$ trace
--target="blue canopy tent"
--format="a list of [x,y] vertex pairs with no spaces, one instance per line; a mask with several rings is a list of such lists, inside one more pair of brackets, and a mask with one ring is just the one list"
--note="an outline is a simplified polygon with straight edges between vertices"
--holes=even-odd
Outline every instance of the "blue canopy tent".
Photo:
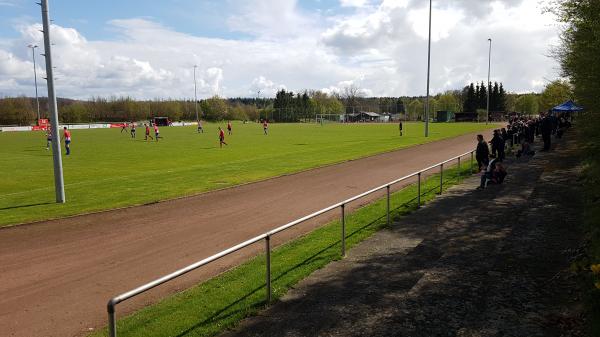
[[584,109],[578,106],[571,100],[568,101],[551,109],[552,112],[578,112],[583,110]]

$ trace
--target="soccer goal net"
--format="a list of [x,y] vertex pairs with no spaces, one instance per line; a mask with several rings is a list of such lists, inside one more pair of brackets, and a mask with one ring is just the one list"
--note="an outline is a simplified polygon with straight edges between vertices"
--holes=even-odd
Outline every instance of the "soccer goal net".
[[335,114],[317,114],[315,118],[315,122],[319,124],[335,122],[339,122],[338,123],[343,121],[342,118],[343,115]]

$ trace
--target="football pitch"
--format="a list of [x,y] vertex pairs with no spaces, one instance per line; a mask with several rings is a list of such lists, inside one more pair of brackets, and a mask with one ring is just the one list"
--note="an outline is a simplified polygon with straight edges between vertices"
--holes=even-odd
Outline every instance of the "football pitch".
[[442,123],[430,125],[430,137],[424,138],[424,125],[420,123],[404,123],[404,136],[399,137],[397,124],[273,124],[269,125],[269,134],[264,136],[261,124],[233,122],[233,135],[226,135],[227,146],[219,147],[217,128],[226,124],[204,123],[204,134],[197,134],[195,127],[161,127],[161,141],[144,141],[143,129],[139,127],[136,139],[118,129],[72,130],[71,156],[62,155],[67,203],[55,204],[52,159],[52,152],[46,149],[45,135],[41,132],[28,132],[0,133],[0,153],[2,160],[0,167],[0,226],[36,221],[153,202],[190,195],[317,167],[491,128],[496,126],[474,123]]

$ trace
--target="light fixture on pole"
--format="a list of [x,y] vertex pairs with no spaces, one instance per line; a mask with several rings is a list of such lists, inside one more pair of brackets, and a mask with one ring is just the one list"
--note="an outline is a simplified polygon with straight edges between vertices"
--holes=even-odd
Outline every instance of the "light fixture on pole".
[[429,13],[429,29],[428,48],[428,52],[427,75],[427,91],[425,109],[425,137],[429,137],[429,100],[430,80],[431,46],[431,33],[432,11],[432,0],[430,0]]
[[487,88],[488,86],[487,95],[486,124],[489,122],[490,102],[490,96],[491,84],[490,80],[491,66],[491,57],[492,39],[488,38],[489,44],[489,48],[488,69],[488,83]]
[[35,56],[35,48],[38,48],[38,46],[33,44],[28,45],[28,47],[31,48],[32,52],[33,65],[34,75],[35,93],[36,97],[37,115],[37,119],[39,122],[40,116],[40,111],[38,94],[37,77],[36,65]]
[[198,106],[197,91],[196,72],[197,65],[194,65],[194,91],[195,103],[195,107],[196,121],[199,122]]
[[65,197],[63,173],[61,153],[61,146],[59,130],[59,124],[57,104],[55,92],[51,52],[50,31],[50,22],[49,15],[48,0],[41,0],[39,4],[41,7],[43,26],[44,44],[44,52],[46,67],[48,95],[48,103],[52,134],[52,144],[54,167],[55,188],[56,200],[57,203],[65,203]]

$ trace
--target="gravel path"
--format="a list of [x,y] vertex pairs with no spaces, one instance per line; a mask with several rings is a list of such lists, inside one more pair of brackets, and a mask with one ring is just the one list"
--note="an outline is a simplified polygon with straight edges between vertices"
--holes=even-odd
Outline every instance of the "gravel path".
[[582,323],[576,282],[567,269],[580,244],[581,236],[577,227],[581,212],[580,189],[578,182],[579,162],[573,141],[560,141],[553,152],[539,153],[531,160],[522,159],[509,164],[509,174],[504,185],[491,187],[482,191],[474,190],[479,182],[477,176],[471,177],[421,209],[395,223],[392,229],[382,231],[350,251],[347,258],[330,264],[301,282],[279,302],[255,317],[245,320],[236,330],[228,332],[225,336],[453,336],[467,337],[484,336],[580,336]]

